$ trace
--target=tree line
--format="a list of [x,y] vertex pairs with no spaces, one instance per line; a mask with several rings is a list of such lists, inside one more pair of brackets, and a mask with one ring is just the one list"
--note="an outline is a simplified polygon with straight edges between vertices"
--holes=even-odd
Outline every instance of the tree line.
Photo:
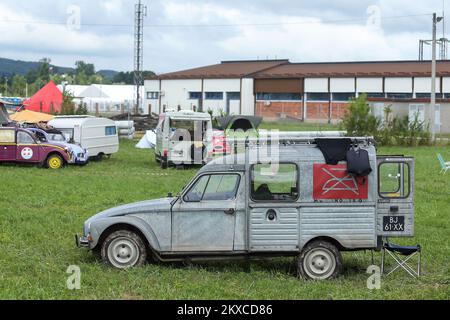
[[[29,97],[33,95],[51,80],[57,84],[66,83],[70,85],[112,84],[125,84],[130,85],[134,84],[134,72],[119,72],[111,79],[96,71],[94,64],[88,63],[84,61],[76,61],[74,70],[63,73],[58,70],[58,68],[51,65],[51,59],[47,58],[42,58],[39,62],[38,68],[30,70],[26,75],[20,75],[16,74],[9,78],[4,79],[4,83],[0,85],[0,91],[4,96],[23,97]],[[144,78],[154,75],[152,71],[143,71]]]

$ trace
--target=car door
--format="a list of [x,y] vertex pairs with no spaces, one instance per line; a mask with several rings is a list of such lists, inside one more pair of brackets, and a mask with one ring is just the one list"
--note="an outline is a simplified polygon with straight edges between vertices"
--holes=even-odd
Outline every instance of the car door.
[[236,217],[237,215],[242,216],[244,212],[244,206],[240,207],[236,205],[236,198],[241,188],[241,174],[237,173],[216,173],[200,175],[191,186],[186,191],[172,210],[172,251],[177,252],[220,252],[233,251],[234,246]]
[[256,164],[251,166],[250,171],[249,227],[249,233],[248,238],[250,251],[254,252],[297,251],[299,244],[299,227],[300,205],[297,201],[299,197],[299,171],[298,166],[294,163],[281,163],[276,166],[269,164]]
[[15,129],[1,129],[0,132],[0,161],[15,161],[16,157],[16,148],[15,133]]
[[388,237],[406,237],[414,235],[414,158],[398,156],[377,156],[378,168],[378,186],[377,221],[377,235]]
[[31,135],[31,134],[23,130],[17,130],[17,137],[16,160],[22,162],[40,162],[40,146]]

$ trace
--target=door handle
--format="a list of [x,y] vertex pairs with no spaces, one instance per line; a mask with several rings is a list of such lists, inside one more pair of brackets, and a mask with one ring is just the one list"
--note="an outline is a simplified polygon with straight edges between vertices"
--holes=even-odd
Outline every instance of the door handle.
[[390,208],[390,212],[395,213],[399,212],[399,206],[391,206]]
[[233,215],[235,213],[235,209],[231,208],[227,210],[224,210],[224,213],[228,215]]

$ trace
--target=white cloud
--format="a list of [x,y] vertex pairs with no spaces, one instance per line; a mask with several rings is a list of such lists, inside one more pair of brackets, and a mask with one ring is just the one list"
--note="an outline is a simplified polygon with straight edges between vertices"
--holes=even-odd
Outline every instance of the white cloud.
[[[383,18],[394,16],[423,14],[441,10],[441,0],[414,2],[403,0],[349,0],[336,2],[330,0],[300,1],[278,0],[229,0],[225,1],[201,0],[143,0],[149,7],[149,14],[145,22],[148,25],[162,24],[183,25],[220,25],[239,24],[240,26],[207,27],[191,26],[145,28],[144,64],[147,69],[164,72],[209,64],[229,59],[252,59],[269,57],[288,58],[292,61],[331,61],[417,59],[418,39],[431,37],[431,16],[419,16],[381,20],[381,29],[366,27],[367,7],[377,4]],[[129,70],[133,67],[133,46],[134,0],[100,0],[96,1],[82,0],[1,0],[0,10],[0,57],[36,60],[45,56],[51,58],[55,64],[70,66],[80,59],[95,63],[98,69],[103,68]],[[68,5],[78,5],[81,10],[81,20],[83,24],[126,24],[130,27],[104,26],[100,27],[85,25],[79,30],[69,30],[64,25],[5,22],[5,20],[16,21],[64,21],[68,18],[66,10]],[[362,20],[343,23],[327,21],[362,18]],[[284,25],[248,25],[247,24],[284,23]]]

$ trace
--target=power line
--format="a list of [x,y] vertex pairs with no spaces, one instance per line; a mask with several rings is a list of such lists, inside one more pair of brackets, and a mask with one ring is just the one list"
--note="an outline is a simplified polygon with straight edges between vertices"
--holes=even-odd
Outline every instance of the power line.
[[[220,24],[147,24],[143,26],[146,28],[183,28],[187,27],[202,28],[231,27],[260,26],[272,26],[295,25],[299,25],[321,23],[325,24],[357,22],[367,21],[367,17],[361,18],[330,20],[316,20],[318,21],[311,20],[303,21],[281,22],[257,23]],[[14,23],[19,24],[30,24],[53,25],[66,25],[68,22],[54,21],[24,20],[0,20],[0,24],[10,24]],[[82,23],[81,27],[107,27],[128,28],[135,26],[132,24],[119,24],[97,23]],[[424,14],[418,14],[380,17],[380,20],[391,20],[417,17],[432,16],[431,12]]]

